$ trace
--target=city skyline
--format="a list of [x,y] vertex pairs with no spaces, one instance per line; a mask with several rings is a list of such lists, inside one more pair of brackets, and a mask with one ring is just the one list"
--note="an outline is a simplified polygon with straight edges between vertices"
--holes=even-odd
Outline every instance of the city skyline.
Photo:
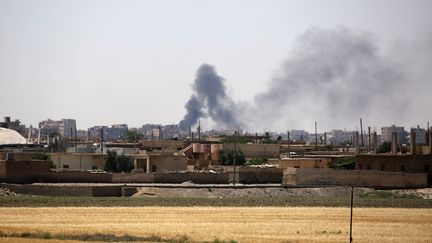
[[[261,2],[257,1],[217,2],[184,1],[180,3],[161,1],[129,1],[125,4],[115,1],[81,1],[67,2],[45,1],[0,1],[0,82],[2,89],[0,115],[18,117],[24,124],[36,126],[39,121],[46,119],[74,118],[79,130],[95,125],[127,123],[132,127],[138,127],[146,123],[178,124],[187,112],[184,106],[194,92],[192,87],[198,69],[204,62],[214,67],[218,75],[224,79],[225,94],[232,102],[231,110],[246,125],[245,129],[261,131],[295,129],[313,130],[313,121],[318,120],[321,131],[339,128],[355,129],[361,116],[367,124],[378,127],[394,124],[410,127],[418,125],[424,126],[432,117],[425,109],[432,83],[429,67],[431,62],[432,18],[428,12],[431,6],[430,1],[328,1],[324,3],[317,1],[306,1],[299,3],[280,1]],[[203,116],[201,120],[203,128],[225,128],[221,124]],[[343,47],[352,50],[360,42],[362,47],[347,56]],[[313,52],[314,48],[328,50],[322,55]],[[275,91],[283,91],[282,96],[275,96]],[[309,74],[318,80],[311,82]],[[307,70],[298,76],[299,70]],[[369,67],[362,63],[373,63]],[[208,118],[209,111],[203,110]],[[338,43],[332,50],[332,43]]]

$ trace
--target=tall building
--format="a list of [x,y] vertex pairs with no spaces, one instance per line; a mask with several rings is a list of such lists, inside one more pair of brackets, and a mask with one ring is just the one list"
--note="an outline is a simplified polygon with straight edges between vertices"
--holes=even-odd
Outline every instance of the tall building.
[[398,144],[407,144],[408,142],[408,134],[404,129],[404,127],[398,127],[395,125],[391,125],[393,126],[386,127],[382,127],[381,130],[381,142],[391,142],[392,140],[392,132],[396,132],[397,134],[397,139]]
[[50,135],[51,134],[56,133],[60,135],[61,137],[66,138],[74,138],[74,137],[76,133],[76,120],[74,119],[64,119],[57,121],[49,119],[42,121],[39,123],[39,127],[41,134],[47,134],[49,130]]
[[180,129],[179,125],[175,124],[176,125],[172,124],[174,125],[167,125],[163,126],[162,130],[162,134],[164,139],[170,139],[172,138],[179,137],[181,132]]
[[352,142],[353,131],[337,130],[333,130],[328,134],[328,138],[327,139],[329,144],[341,145]]
[[21,123],[19,119],[15,119],[13,122],[10,117],[4,117],[4,121],[2,122],[0,122],[0,127],[9,129],[14,130],[18,132],[22,135],[25,135],[25,125],[21,125],[20,123]]
[[103,140],[106,141],[111,141],[121,139],[125,136],[128,131],[128,125],[126,124],[115,124],[110,127],[108,126],[94,126],[88,129],[88,136],[89,140],[94,140],[99,141],[101,138],[101,132],[103,135]]
[[297,141],[305,141],[309,139],[309,133],[303,130],[290,130],[290,140]]
[[419,124],[416,128],[411,128],[411,131],[415,132],[416,138],[416,144],[422,145],[420,144],[426,144],[426,136],[427,130],[425,129],[420,128]]

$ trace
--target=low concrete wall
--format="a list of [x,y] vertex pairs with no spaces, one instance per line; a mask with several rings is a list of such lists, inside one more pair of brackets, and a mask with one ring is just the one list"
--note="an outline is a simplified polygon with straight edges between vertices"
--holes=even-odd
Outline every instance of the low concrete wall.
[[0,187],[6,188],[14,192],[21,194],[39,195],[46,196],[59,196],[82,197],[113,197],[128,196],[132,195],[133,190],[127,190],[124,192],[122,186],[101,186],[79,185],[25,185],[13,184],[1,183]]
[[111,174],[111,182],[114,183],[154,183],[154,176],[153,174],[139,173],[113,173],[115,174]]
[[0,182],[23,183],[29,183],[41,180],[45,175],[49,173],[51,163],[49,161],[39,160],[16,161],[12,160],[8,161],[0,160]]
[[283,169],[275,168],[253,168],[247,167],[249,168],[239,168],[239,182],[245,184],[251,184],[272,183],[282,183],[283,171]]
[[58,183],[111,183],[112,181],[112,175],[107,173],[93,173],[81,171],[71,171],[67,172],[51,172],[45,175],[42,179],[43,182]]
[[154,173],[154,183],[181,183],[189,181],[199,184],[224,184],[228,183],[229,175],[228,173],[199,173],[188,172],[184,173]]
[[77,186],[73,187],[69,186],[55,186],[33,185],[29,185],[7,184],[0,184],[0,186],[8,189],[14,192],[21,194],[41,195],[46,196],[91,196],[93,195],[91,186]]
[[288,186],[356,186],[376,188],[422,188],[427,187],[427,173],[412,173],[390,172],[356,170],[341,170],[319,169],[303,169],[289,168],[284,171],[283,181],[283,185]]

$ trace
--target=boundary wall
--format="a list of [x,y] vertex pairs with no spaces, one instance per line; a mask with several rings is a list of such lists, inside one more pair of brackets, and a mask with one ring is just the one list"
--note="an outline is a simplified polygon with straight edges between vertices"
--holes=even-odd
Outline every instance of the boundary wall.
[[282,185],[290,187],[294,187],[333,186],[350,186],[376,188],[424,188],[428,186],[427,181],[427,173],[413,173],[391,172],[357,170],[342,170],[320,169],[316,169],[306,168],[308,169],[288,168],[284,172]]

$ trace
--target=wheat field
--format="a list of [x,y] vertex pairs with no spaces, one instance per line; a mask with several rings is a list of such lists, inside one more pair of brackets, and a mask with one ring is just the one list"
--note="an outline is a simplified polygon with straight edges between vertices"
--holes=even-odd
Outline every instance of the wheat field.
[[[0,208],[0,230],[5,233],[22,232],[35,232],[40,231],[53,233],[72,234],[91,234],[98,233],[107,234],[143,236],[155,235],[167,239],[183,236],[187,236],[191,241],[212,241],[216,239],[227,240],[234,240],[238,242],[348,242],[349,228],[349,208],[298,207],[160,207],[56,207],[50,208]],[[353,234],[354,242],[432,242],[432,209],[372,208],[355,208],[353,215]],[[1,242],[21,242],[22,239],[0,238]],[[30,240],[27,242],[40,242]]]

